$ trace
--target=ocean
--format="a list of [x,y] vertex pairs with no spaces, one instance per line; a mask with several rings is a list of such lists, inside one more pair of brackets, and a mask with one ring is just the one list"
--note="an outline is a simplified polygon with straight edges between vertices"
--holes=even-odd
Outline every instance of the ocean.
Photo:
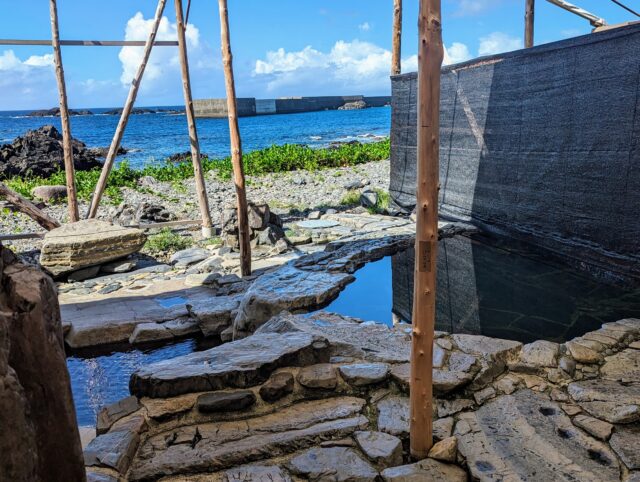
[[[313,147],[322,147],[334,142],[352,141],[371,142],[389,136],[391,113],[390,107],[345,111],[327,111],[259,116],[239,118],[239,122],[244,151],[251,151],[277,144],[306,144]],[[170,155],[189,150],[188,133],[185,114],[151,113],[131,115],[122,143],[130,151],[117,160],[127,159],[132,167],[142,167],[148,164],[161,163]],[[88,147],[108,147],[120,116],[100,114],[110,109],[89,109],[96,115],[71,116],[71,128],[73,137],[85,142]],[[197,123],[201,151],[212,157],[223,157],[229,155],[229,132],[227,119],[198,118]],[[0,144],[10,143],[15,137],[23,135],[27,131],[50,123],[60,129],[60,119],[56,117],[28,117],[29,111],[0,111]],[[179,106],[163,106],[150,109],[179,109]]]

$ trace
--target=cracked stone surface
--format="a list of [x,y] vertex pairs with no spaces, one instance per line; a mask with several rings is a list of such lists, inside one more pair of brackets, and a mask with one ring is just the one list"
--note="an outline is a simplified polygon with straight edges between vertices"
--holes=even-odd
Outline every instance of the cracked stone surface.
[[356,386],[365,386],[381,382],[386,378],[391,366],[385,363],[369,363],[361,364],[344,365],[339,368],[340,373],[347,383]]
[[612,380],[600,379],[602,380],[587,380],[570,383],[567,388],[569,395],[586,411],[597,418],[605,420],[610,423],[630,423],[640,420],[640,382],[625,384]]
[[628,469],[633,470],[640,469],[640,424],[633,424],[631,425],[616,425],[615,431],[611,437],[610,442],[611,447],[618,455]]
[[384,482],[467,482],[467,473],[458,466],[443,463],[432,459],[425,459],[417,463],[386,469],[381,474]]
[[401,464],[403,459],[402,455],[402,441],[397,437],[386,433],[375,431],[363,431],[354,433],[354,439],[364,454],[373,462],[377,464],[381,464],[387,467],[393,467]]
[[346,447],[331,447],[325,448],[317,447],[308,450],[295,457],[288,463],[287,467],[293,474],[301,476],[311,480],[330,480],[338,482],[374,482],[379,473],[354,450]]

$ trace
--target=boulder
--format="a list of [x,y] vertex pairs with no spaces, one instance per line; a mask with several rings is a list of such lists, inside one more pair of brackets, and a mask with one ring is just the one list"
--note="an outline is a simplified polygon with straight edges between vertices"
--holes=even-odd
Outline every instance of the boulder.
[[365,101],[361,100],[351,102],[347,102],[338,108],[338,110],[357,110],[364,109],[368,107]]
[[146,236],[142,230],[117,226],[101,220],[90,219],[64,225],[49,232],[45,235],[40,258],[41,265],[55,276],[57,276],[91,266],[95,266],[127,256],[140,250],[146,241]]
[[33,198],[46,202],[57,201],[67,198],[67,190],[66,186],[58,185],[53,185],[49,186],[45,185],[46,186],[39,186],[32,189],[31,194]]
[[20,263],[12,253],[0,245],[0,428],[0,480],[15,481],[54,480],[85,481],[85,475],[80,437],[78,430],[63,342],[62,327],[56,289],[51,279],[39,270]]
[[293,392],[294,388],[294,378],[292,374],[287,372],[281,372],[272,375],[260,388],[259,392],[262,399],[268,402],[274,402]]
[[205,413],[225,412],[242,410],[251,406],[256,402],[256,396],[251,390],[238,390],[236,391],[222,391],[210,393],[206,393],[199,396],[196,403],[199,411]]
[[110,220],[118,224],[125,226],[143,223],[155,223],[172,221],[176,219],[176,215],[169,211],[163,205],[147,202],[130,204],[122,202],[117,208],[110,210],[109,215]]
[[392,435],[386,433],[374,431],[359,431],[354,434],[354,439],[364,454],[373,462],[386,467],[390,467],[400,465],[403,459],[402,445],[402,441],[398,438]]
[[[267,203],[261,202],[254,202],[248,201],[248,219],[250,235],[250,240],[256,245],[266,245],[273,246],[284,237],[283,223],[279,216],[271,211]],[[235,250],[239,249],[239,233],[237,213],[237,207],[233,204],[227,204],[222,212],[221,221],[222,226],[221,231],[221,236],[226,246]]]

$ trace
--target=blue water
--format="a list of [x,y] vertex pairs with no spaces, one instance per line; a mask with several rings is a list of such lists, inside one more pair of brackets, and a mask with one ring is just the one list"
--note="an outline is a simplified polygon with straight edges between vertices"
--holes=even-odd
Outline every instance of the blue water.
[[[391,108],[387,107],[348,111],[327,111],[239,118],[244,151],[249,151],[284,143],[307,144],[313,147],[324,147],[332,142],[358,140],[364,142],[389,136]],[[149,163],[156,163],[175,153],[189,151],[187,124],[185,114],[158,113],[131,115],[122,145],[131,151],[119,159],[128,159],[132,167],[141,167]],[[109,145],[119,119],[118,115],[99,115],[109,109],[89,109],[97,115],[71,117],[72,136],[84,142],[90,147],[105,147]],[[0,111],[0,144],[8,143],[28,130],[52,123],[60,130],[60,119],[56,117],[27,117],[28,111]],[[201,151],[213,157],[223,157],[229,154],[229,135],[227,119],[204,119],[197,119]],[[176,106],[167,109],[180,109]]]

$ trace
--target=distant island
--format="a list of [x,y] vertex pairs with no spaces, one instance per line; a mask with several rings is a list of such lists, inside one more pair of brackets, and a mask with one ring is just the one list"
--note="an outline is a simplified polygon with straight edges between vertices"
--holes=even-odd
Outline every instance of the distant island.
[[[184,114],[184,109],[177,109],[161,108],[157,109],[147,108],[134,108],[131,113],[132,115],[151,114]],[[60,117],[60,108],[56,107],[51,109],[39,110],[34,111],[28,114],[29,117]],[[78,116],[95,115],[95,113],[89,110],[77,110],[69,109],[69,115],[74,116]],[[123,108],[117,108],[98,113],[104,115],[121,115]]]

